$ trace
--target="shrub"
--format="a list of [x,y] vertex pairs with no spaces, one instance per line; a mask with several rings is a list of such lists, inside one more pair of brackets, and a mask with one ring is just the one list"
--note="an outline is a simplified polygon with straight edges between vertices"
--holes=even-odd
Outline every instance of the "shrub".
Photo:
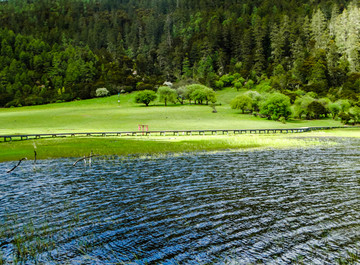
[[136,86],[136,90],[140,91],[143,90],[152,90],[154,89],[154,85],[142,82],[138,82]]
[[238,109],[242,110],[242,113],[245,113],[245,111],[252,111],[253,107],[253,101],[249,96],[245,95],[240,95],[236,97],[231,101],[230,105],[232,109]]
[[250,79],[249,81],[248,79],[247,83],[246,81],[244,85],[246,89],[251,89],[255,87],[255,85],[254,81]]
[[349,110],[349,113],[352,117],[354,121],[354,123],[359,123],[360,121],[360,107],[356,106],[353,106],[355,107],[351,107]]
[[235,79],[233,75],[225,74],[227,75],[223,75],[220,79],[220,81],[222,81],[224,85],[222,86],[226,87],[231,86],[232,83]]
[[283,94],[277,92],[272,94],[261,104],[260,113],[260,114],[265,115],[268,119],[277,120],[282,116],[286,119],[291,115],[291,111],[290,106],[291,106],[289,97]]
[[341,110],[341,106],[337,103],[332,103],[330,104],[329,105],[329,109],[332,115],[333,119],[336,119],[337,115],[339,114]]
[[313,119],[318,119],[321,117],[326,115],[327,114],[327,110],[326,109],[319,101],[315,100],[308,105],[308,118]]
[[108,90],[106,89],[108,88],[99,88],[97,89],[96,90],[96,97],[102,97],[109,96],[110,94]]
[[224,82],[220,80],[219,81],[215,81],[215,84],[216,88],[220,89],[224,88]]
[[279,118],[279,121],[284,124],[286,124],[286,118],[282,116]]
[[247,92],[243,94],[251,98],[252,100],[252,111],[259,112],[260,108],[260,103],[263,99],[264,96],[258,92],[256,91],[247,91]]
[[234,86],[238,92],[243,86],[243,84],[239,81],[235,82],[234,81]]

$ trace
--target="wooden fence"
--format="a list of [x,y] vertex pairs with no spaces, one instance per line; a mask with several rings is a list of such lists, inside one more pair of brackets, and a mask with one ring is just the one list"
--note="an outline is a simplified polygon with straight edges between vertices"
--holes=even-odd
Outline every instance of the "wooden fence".
[[347,127],[305,127],[301,128],[277,129],[227,129],[187,130],[169,130],[147,131],[134,131],[112,132],[99,132],[59,133],[36,134],[12,135],[0,135],[0,141],[6,142],[16,140],[24,140],[45,138],[68,137],[95,137],[118,136],[178,136],[185,135],[183,136],[202,135],[209,135],[250,134],[268,134],[285,133],[283,134],[292,133],[300,133],[312,131],[317,130],[326,130],[338,128],[349,128]]

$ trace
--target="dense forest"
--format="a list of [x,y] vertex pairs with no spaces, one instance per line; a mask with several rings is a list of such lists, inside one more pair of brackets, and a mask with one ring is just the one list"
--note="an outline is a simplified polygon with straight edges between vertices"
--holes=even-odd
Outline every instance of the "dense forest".
[[123,91],[154,90],[165,81],[194,80],[217,90],[227,86],[251,84],[258,85],[265,81],[273,88],[289,96],[294,103],[298,91],[312,92],[319,97],[327,97],[334,101],[347,98],[356,105],[359,101],[360,83],[360,10],[357,1],[296,0],[92,0],[0,0],[0,107],[20,106],[94,97],[97,88],[105,87],[113,94]]

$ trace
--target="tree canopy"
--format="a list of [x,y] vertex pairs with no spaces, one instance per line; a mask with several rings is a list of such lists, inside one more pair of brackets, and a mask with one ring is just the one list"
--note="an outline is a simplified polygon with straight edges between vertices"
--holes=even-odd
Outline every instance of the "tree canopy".
[[[174,81],[191,78],[208,87],[220,89],[227,86],[233,86],[238,89],[252,89],[261,83],[264,77],[269,79],[273,88],[283,93],[289,93],[301,89],[307,92],[316,92],[320,97],[331,96],[332,100],[346,99],[359,102],[360,82],[360,34],[360,11],[358,1],[326,0],[313,1],[307,0],[296,1],[208,0],[195,1],[185,0],[151,0],[147,1],[119,0],[86,1],[82,0],[9,0],[0,2],[0,107],[28,105],[95,97],[97,88],[106,87],[112,95],[123,90],[127,92],[149,89],[160,86],[165,80]],[[198,90],[197,99],[203,97]]]

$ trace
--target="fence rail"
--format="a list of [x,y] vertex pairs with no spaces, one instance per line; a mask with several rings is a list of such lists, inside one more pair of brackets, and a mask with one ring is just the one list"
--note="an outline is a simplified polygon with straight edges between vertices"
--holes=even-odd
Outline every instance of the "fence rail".
[[7,142],[7,141],[35,139],[46,138],[69,137],[95,137],[118,136],[164,136],[169,135],[176,136],[185,135],[189,136],[194,135],[214,135],[245,134],[261,134],[292,133],[300,133],[312,131],[317,130],[326,130],[340,128],[350,128],[343,125],[343,127],[306,127],[300,128],[278,129],[217,129],[195,130],[168,130],[146,131],[133,131],[111,132],[86,132],[58,133],[34,134],[12,135],[0,135],[0,141]]

